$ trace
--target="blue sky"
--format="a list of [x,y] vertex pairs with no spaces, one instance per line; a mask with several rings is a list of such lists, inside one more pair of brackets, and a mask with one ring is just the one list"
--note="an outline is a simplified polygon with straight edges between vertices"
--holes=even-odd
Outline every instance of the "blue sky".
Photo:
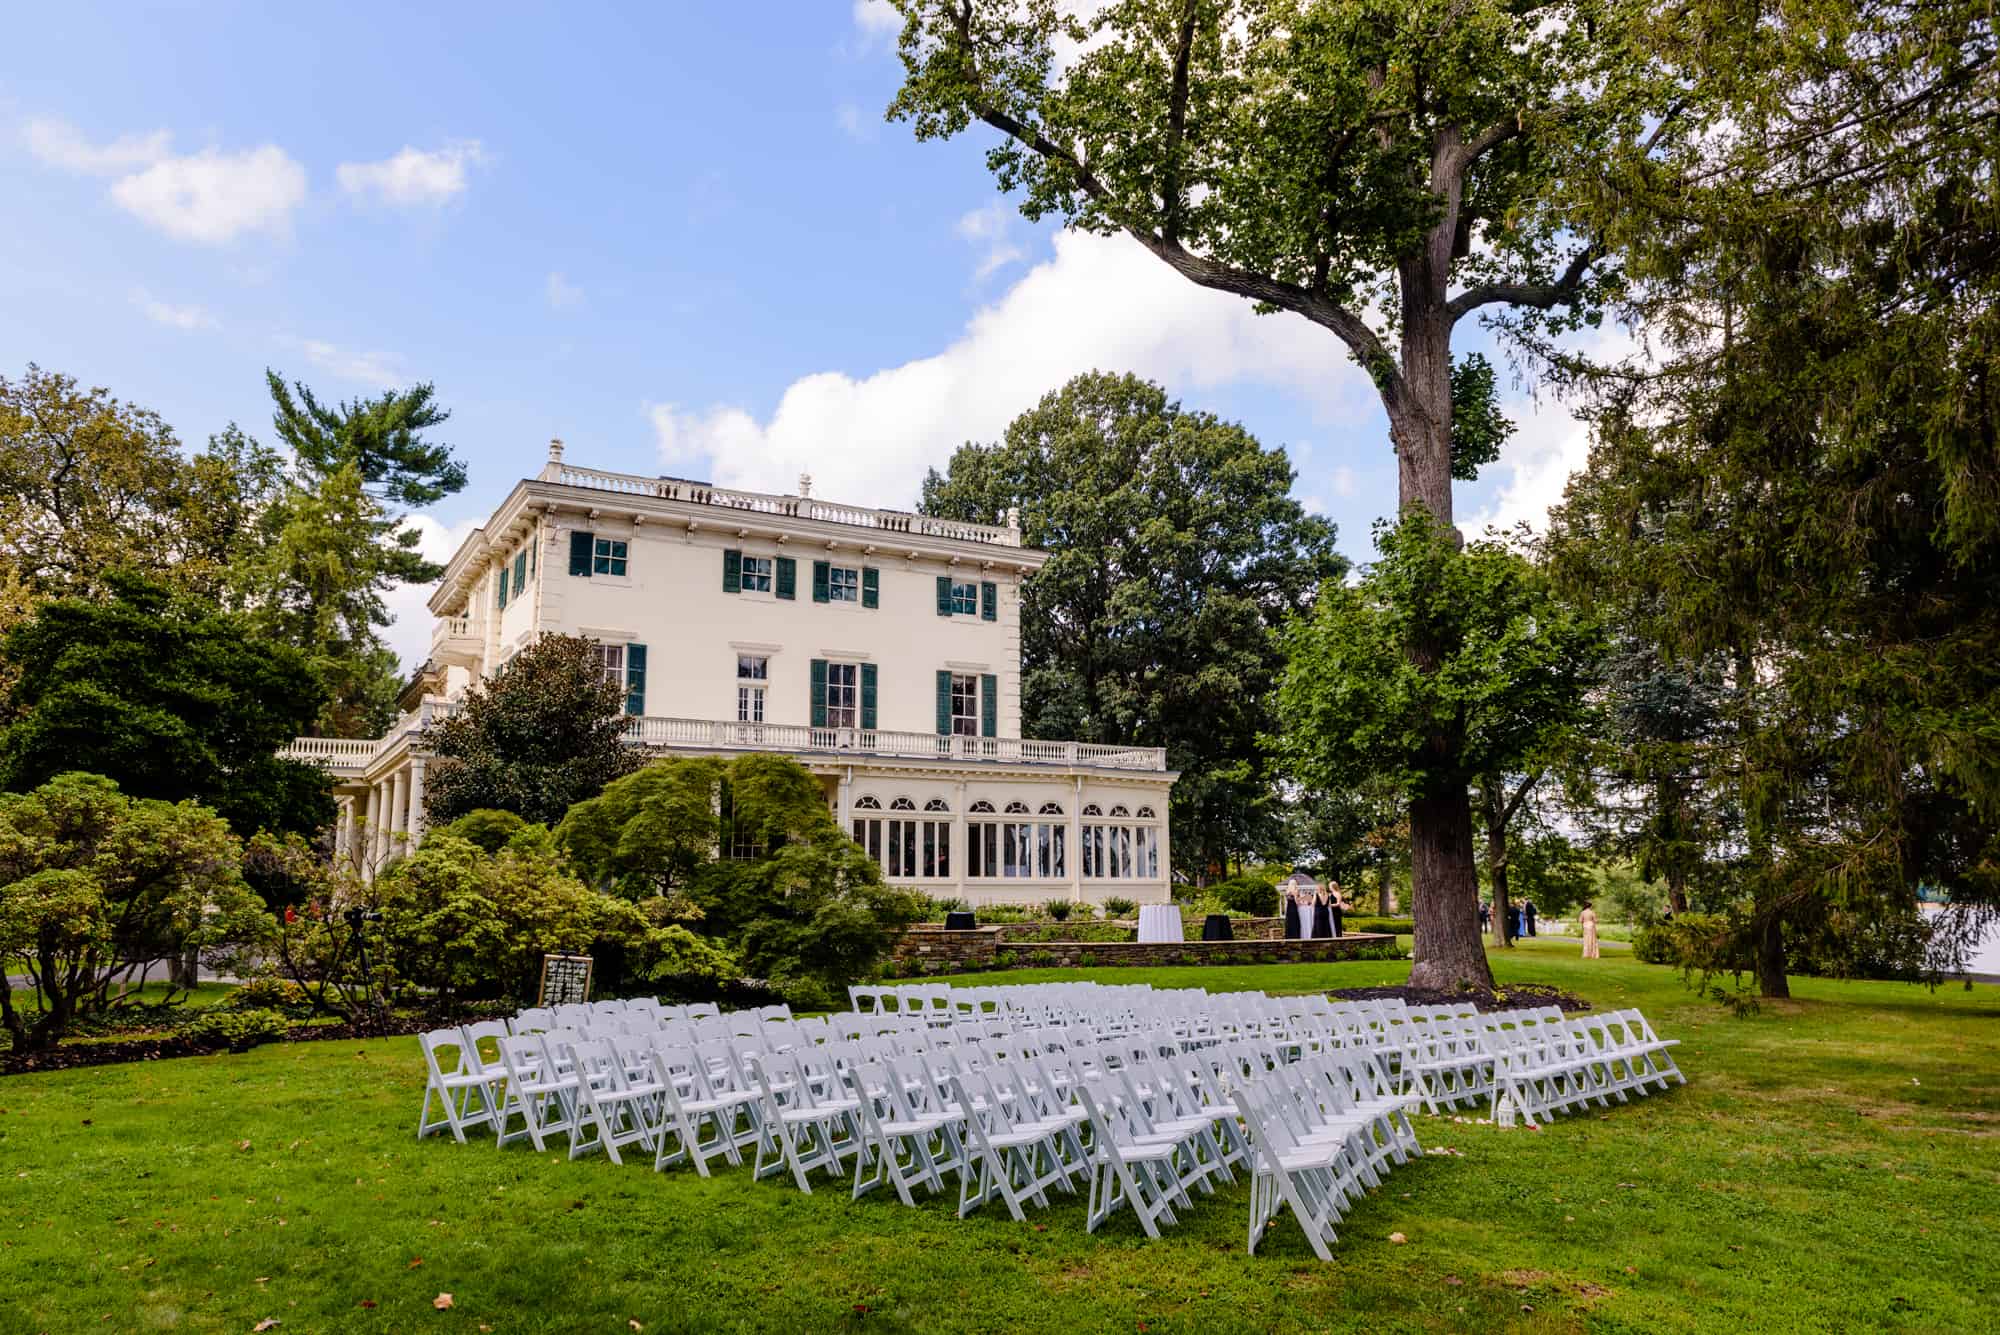
[[[341,397],[429,378],[454,414],[445,434],[469,464],[472,485],[426,518],[427,544],[442,554],[563,436],[572,462],[786,491],[810,468],[818,495],[872,504],[911,505],[923,470],[968,438],[989,439],[1040,394],[1082,369],[1135,370],[1291,451],[1302,501],[1337,522],[1348,554],[1367,557],[1369,523],[1394,505],[1394,471],[1380,407],[1331,336],[1287,315],[1254,316],[1241,301],[1192,288],[1129,244],[1028,225],[998,196],[982,163],[986,131],[927,145],[881,115],[899,80],[892,35],[872,0],[766,0],[761,4],[278,6],[189,3],[39,6],[12,12],[0,78],[0,374],[38,362],[157,410],[192,444],[233,420],[268,436],[266,365]],[[1520,433],[1488,478],[1460,488],[1459,515],[1475,523],[1538,518],[1580,456],[1582,435],[1561,409],[1515,394]],[[407,657],[428,644],[419,590],[403,591],[392,639]]]

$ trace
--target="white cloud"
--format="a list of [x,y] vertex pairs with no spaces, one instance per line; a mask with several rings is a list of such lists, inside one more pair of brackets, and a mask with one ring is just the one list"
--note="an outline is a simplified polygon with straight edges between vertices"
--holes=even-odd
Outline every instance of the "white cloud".
[[257,148],[231,153],[212,148],[187,156],[166,158],[111,185],[111,198],[122,208],[174,238],[214,244],[228,242],[245,233],[259,231],[281,234],[287,229],[292,211],[305,199],[307,175],[302,167],[274,144]]
[[1010,235],[1012,216],[1004,201],[996,200],[987,205],[962,215],[954,229],[960,238],[982,250],[974,275],[975,281],[983,280],[1002,267],[1025,258],[1023,250],[1012,242]]
[[564,310],[577,308],[583,303],[584,293],[580,286],[572,283],[559,271],[550,271],[545,282],[546,299],[551,309]]
[[[1490,469],[1508,469],[1510,473],[1482,510],[1459,521],[1459,529],[1468,537],[1483,536],[1488,526],[1508,532],[1524,521],[1536,532],[1546,532],[1548,510],[1561,501],[1570,476],[1587,464],[1591,439],[1589,426],[1575,418],[1571,405],[1553,397],[1535,398],[1519,393],[1505,397],[1503,405],[1517,428]],[[1592,341],[1575,350],[1599,362],[1621,361],[1640,355],[1640,347],[1627,331],[1613,327],[1602,330]]]
[[[390,648],[399,655],[405,675],[428,658],[433,619],[426,605],[434,585],[397,585],[384,595],[385,605],[391,615],[391,621],[384,631],[384,637]],[[472,517],[448,525],[426,515],[411,516],[409,524],[419,531],[419,551],[426,559],[440,563],[447,562],[482,520]]]
[[120,208],[176,239],[218,244],[255,230],[283,234],[293,211],[305,198],[307,183],[305,169],[274,144],[229,153],[214,147],[174,157],[168,131],[124,136],[103,145],[93,144],[68,123],[48,117],[29,121],[23,132],[30,151],[45,164],[80,174],[115,176],[109,196]]
[[125,135],[107,144],[93,145],[75,127],[60,119],[43,117],[29,120],[23,130],[23,138],[31,154],[46,164],[80,174],[95,175],[117,175],[161,160],[169,155],[171,134],[164,129],[141,135]]
[[479,140],[455,141],[432,153],[407,146],[391,157],[378,162],[338,164],[335,175],[342,189],[351,195],[374,197],[378,202],[397,207],[441,206],[463,193],[469,185],[469,169],[488,160]]
[[142,290],[136,290],[132,295],[133,304],[152,321],[163,326],[184,331],[194,331],[216,327],[218,321],[199,304],[175,305],[157,300]]
[[[1076,374],[1092,368],[1133,372],[1167,383],[1176,394],[1226,384],[1253,382],[1283,385],[1325,416],[1357,423],[1370,421],[1372,391],[1331,334],[1287,313],[1260,317],[1242,299],[1196,287],[1124,238],[1058,233],[1052,258],[1028,270],[941,352],[857,379],[835,371],[806,375],[787,387],[770,419],[761,421],[733,404],[692,411],[668,403],[648,406],[665,466],[724,484],[789,493],[803,470],[814,474],[815,494],[873,504],[910,505],[925,466],[942,465],[965,439],[995,439],[1010,419]],[[1358,439],[1337,437],[1333,452],[1382,449],[1378,427],[1357,427]]]
[[903,16],[886,0],[854,0],[852,9],[853,21],[864,37],[874,40],[895,41],[903,28]]
[[1357,483],[1357,476],[1352,466],[1340,465],[1333,470],[1331,477],[1331,485],[1335,495],[1344,498],[1352,497],[1356,493]]
[[407,378],[397,368],[394,359],[380,352],[351,350],[323,341],[305,340],[297,343],[310,363],[335,377],[382,389],[395,388],[403,384]]

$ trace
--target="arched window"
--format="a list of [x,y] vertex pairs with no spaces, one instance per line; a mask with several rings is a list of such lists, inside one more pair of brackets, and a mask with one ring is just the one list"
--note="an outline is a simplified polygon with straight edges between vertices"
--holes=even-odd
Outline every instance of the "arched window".
[[878,800],[872,796],[865,795],[858,798],[855,803],[855,808],[859,810],[880,810],[881,808]]
[[1059,802],[1045,802],[1039,809],[1039,814],[1059,816],[1063,814],[1063,808]]
[[995,809],[990,802],[982,800],[974,802],[968,810],[975,814],[993,814]]
[[1128,818],[1130,814],[1127,808],[1122,804],[1113,806],[1110,811],[1110,816],[1117,818],[1121,817]]
[[1083,809],[1082,814],[1087,817],[1092,816],[1101,816],[1102,812],[1100,806],[1094,804],[1086,804]]
[[1004,811],[1008,814],[1029,814],[1030,808],[1022,801],[1011,801],[1006,806]]
[[889,810],[900,811],[912,811],[916,809],[914,804],[908,797],[898,797],[891,802]]
[[924,808],[925,812],[943,812],[948,813],[950,809],[949,804],[940,798],[932,798],[927,801]]
[[1137,811],[1137,817],[1141,819],[1154,819],[1156,816],[1155,810],[1149,806],[1141,806]]

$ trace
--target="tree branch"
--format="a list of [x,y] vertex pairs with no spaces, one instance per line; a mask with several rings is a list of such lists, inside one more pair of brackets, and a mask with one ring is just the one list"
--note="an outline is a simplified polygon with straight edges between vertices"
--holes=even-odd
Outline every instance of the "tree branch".
[[1594,241],[1582,249],[1554,282],[1543,284],[1521,283],[1490,283],[1472,287],[1447,303],[1448,316],[1454,321],[1485,305],[1501,303],[1547,310],[1573,300],[1580,288],[1590,266],[1602,253]]
[[1170,241],[1179,241],[1183,184],[1180,159],[1184,135],[1189,89],[1191,56],[1196,26],[1196,0],[1186,0],[1173,67],[1162,183],[1163,237]]

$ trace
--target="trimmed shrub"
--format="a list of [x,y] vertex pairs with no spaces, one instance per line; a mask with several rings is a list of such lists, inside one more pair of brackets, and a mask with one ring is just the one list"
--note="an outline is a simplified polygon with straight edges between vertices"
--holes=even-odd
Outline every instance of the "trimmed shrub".
[[289,1027],[289,1019],[275,1011],[267,1009],[230,1010],[217,1005],[192,1012],[181,1032],[191,1041],[204,1046],[243,1051],[260,1043],[282,1037]]
[[1108,918],[1123,918],[1132,916],[1138,907],[1136,902],[1126,898],[1113,896],[1103,900],[1104,915]]
[[303,1015],[311,1010],[310,1000],[302,986],[288,979],[268,975],[250,978],[217,1002],[217,1006],[231,1010],[269,1010],[288,1015]]
[[1225,911],[1255,916],[1276,916],[1279,911],[1278,887],[1275,882],[1256,877],[1242,876],[1218,882],[1208,888],[1206,898],[1211,898],[1221,905]]
[[1043,905],[1043,911],[1048,918],[1056,922],[1067,922],[1074,906],[1070,900],[1052,900]]

